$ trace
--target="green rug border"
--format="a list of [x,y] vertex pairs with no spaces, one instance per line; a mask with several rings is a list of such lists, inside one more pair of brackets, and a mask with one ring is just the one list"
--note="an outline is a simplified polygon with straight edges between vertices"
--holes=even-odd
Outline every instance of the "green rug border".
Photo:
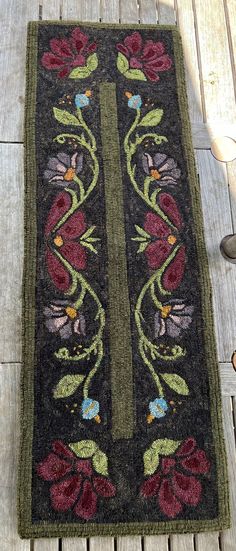
[[[222,421],[221,396],[213,317],[212,294],[207,255],[205,246],[199,182],[197,178],[190,126],[183,59],[182,43],[178,28],[172,25],[122,24],[83,22],[74,21],[37,21],[28,23],[26,78],[25,129],[25,200],[24,223],[25,249],[23,280],[23,365],[21,371],[21,421],[20,450],[18,466],[18,532],[21,538],[52,537],[142,535],[179,533],[219,530],[230,528],[229,488],[227,470],[227,462]],[[31,510],[32,447],[34,410],[34,362],[35,292],[36,253],[36,190],[35,115],[37,73],[37,38],[39,25],[65,25],[82,25],[86,27],[140,29],[158,29],[171,31],[173,36],[179,105],[183,129],[182,138],[188,170],[196,232],[198,236],[197,244],[198,258],[201,259],[200,272],[203,305],[206,312],[204,334],[208,367],[212,426],[216,455],[218,483],[219,513],[218,517],[210,520],[175,520],[164,522],[105,524],[51,524],[45,521],[32,525]]]

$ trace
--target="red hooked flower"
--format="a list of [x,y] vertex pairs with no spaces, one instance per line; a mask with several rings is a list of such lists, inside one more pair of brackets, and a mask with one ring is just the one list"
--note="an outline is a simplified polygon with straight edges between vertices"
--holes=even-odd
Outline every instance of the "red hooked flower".
[[[146,247],[145,252],[149,268],[155,270],[161,267],[170,255],[177,243],[177,237],[178,231],[182,226],[182,220],[175,201],[172,196],[166,193],[160,193],[158,203],[164,213],[175,226],[177,230],[174,230],[158,215],[152,212],[147,212],[145,219],[144,230],[153,238]],[[175,290],[179,285],[183,277],[185,261],[185,247],[181,245],[173,260],[171,262],[167,267],[162,276],[162,283],[165,289],[169,291]]]
[[124,43],[118,43],[116,46],[117,50],[123,54],[128,60],[130,69],[137,69],[142,70],[147,79],[153,81],[158,81],[159,77],[158,73],[167,70],[172,66],[172,62],[168,54],[165,53],[165,45],[161,42],[155,42],[152,40],[143,41],[140,33],[136,31],[124,38]]
[[71,285],[71,277],[69,272],[57,255],[57,251],[77,272],[86,269],[87,253],[84,247],[78,242],[78,238],[86,231],[86,225],[84,213],[78,210],[71,215],[58,230],[54,229],[59,221],[71,208],[72,200],[70,193],[63,191],[57,195],[49,212],[45,229],[45,235],[47,240],[46,261],[49,274],[55,286],[61,291],[67,292]]
[[51,482],[50,495],[53,509],[59,512],[64,512],[72,509],[77,516],[85,520],[93,518],[97,510],[97,501],[99,497],[106,498],[113,497],[116,493],[116,489],[108,477],[102,476],[97,476],[94,470],[90,459],[80,459],[61,441],[54,441],[52,445],[52,451],[42,462],[37,465],[37,474],[46,481]]
[[145,480],[141,487],[140,493],[145,498],[156,497],[159,506],[164,515],[170,518],[175,518],[182,510],[184,505],[188,505],[193,507],[197,506],[201,499],[202,487],[200,480],[194,475],[200,475],[208,473],[210,469],[210,463],[206,456],[205,451],[198,448],[194,437],[189,437],[180,446],[174,456],[169,456],[161,458],[161,463],[156,473]]
[[87,57],[95,51],[97,47],[95,42],[88,44],[88,36],[81,31],[79,27],[72,31],[71,36],[67,39],[58,39],[54,38],[50,40],[50,45],[51,51],[44,53],[41,60],[42,65],[47,69],[53,70],[57,70],[58,72],[57,76],[61,78],[68,76],[71,71],[76,67],[84,67],[86,64]]

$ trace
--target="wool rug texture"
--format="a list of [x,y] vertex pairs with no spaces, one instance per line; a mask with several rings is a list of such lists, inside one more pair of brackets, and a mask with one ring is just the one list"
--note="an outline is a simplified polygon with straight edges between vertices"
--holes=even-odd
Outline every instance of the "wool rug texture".
[[106,535],[176,533],[221,530],[230,526],[226,459],[222,427],[219,379],[214,336],[210,281],[204,240],[199,187],[195,169],[188,114],[181,41],[175,26],[96,24],[58,21],[30,23],[28,30],[25,126],[25,251],[23,298],[23,346],[21,436],[18,493],[19,534],[25,538]]

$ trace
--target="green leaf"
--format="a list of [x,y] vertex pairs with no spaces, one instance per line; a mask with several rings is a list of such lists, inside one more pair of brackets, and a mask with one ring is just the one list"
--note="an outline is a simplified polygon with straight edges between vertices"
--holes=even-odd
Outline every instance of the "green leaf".
[[86,241],[90,243],[91,241],[91,243],[94,242],[100,241],[100,238],[93,237],[90,237],[86,238]]
[[93,457],[92,461],[94,469],[96,470],[96,472],[105,476],[108,476],[108,461],[107,457],[105,453],[99,450],[97,450]]
[[60,123],[67,125],[75,126],[79,126],[80,124],[77,118],[72,114],[65,110],[63,110],[55,107],[53,108],[54,116]]
[[173,454],[180,445],[181,441],[177,441],[169,439],[159,439],[154,441],[150,447],[145,452],[143,456],[144,466],[144,475],[152,475],[156,471],[159,464],[160,459],[160,455],[168,456]]
[[163,114],[163,110],[161,109],[155,109],[150,111],[149,111],[141,120],[138,125],[139,126],[155,126],[159,124],[162,118]]
[[131,238],[132,241],[142,242],[146,242],[146,237],[140,237],[142,236],[138,237],[140,236]]
[[60,398],[64,398],[72,395],[77,389],[83,381],[85,377],[85,375],[65,375],[59,382],[54,390],[53,395],[54,398],[56,399]]
[[138,69],[128,69],[125,73],[124,71],[124,76],[129,79],[135,79],[145,81],[147,80],[143,71],[142,71]]
[[144,229],[137,225],[135,225],[135,228],[137,232],[138,233],[142,236],[146,238],[150,238],[150,236]]
[[94,53],[90,55],[87,60],[87,64],[86,65],[90,72],[94,71],[97,68],[98,64],[98,60],[97,55],[98,54]]
[[89,227],[87,231],[82,235],[80,239],[83,240],[81,239],[86,239],[87,237],[91,235],[96,227],[94,224],[93,226]]
[[84,458],[89,458],[93,456],[95,452],[98,448],[98,446],[95,441],[91,440],[83,440],[78,442],[69,444],[70,449],[74,452],[77,457]]
[[119,52],[117,58],[117,68],[122,74],[126,72],[129,68],[129,63],[127,59],[123,54]]
[[69,74],[69,78],[74,79],[81,79],[86,78],[90,76],[91,72],[88,67],[76,67],[76,68],[72,70],[73,71]]
[[166,373],[162,374],[161,375],[161,376],[169,387],[173,389],[176,393],[183,395],[187,395],[189,394],[189,390],[187,385],[184,379],[178,375],[173,373],[172,374]]
[[141,253],[144,252],[149,243],[150,242],[142,242],[144,243],[140,243],[137,253]]
[[87,248],[94,253],[97,254],[97,251],[94,246],[90,243],[86,241],[82,241],[82,245]]

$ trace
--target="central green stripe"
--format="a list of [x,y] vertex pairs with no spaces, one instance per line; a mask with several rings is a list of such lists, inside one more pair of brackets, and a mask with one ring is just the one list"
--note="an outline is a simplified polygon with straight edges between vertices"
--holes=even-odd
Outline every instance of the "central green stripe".
[[113,439],[132,438],[134,418],[133,405],[133,377],[129,298],[127,270],[124,211],[123,188],[120,160],[120,149],[117,116],[116,85],[112,83],[102,83],[100,89],[101,128],[103,163],[104,167],[105,189],[106,221],[108,256],[109,327],[112,410],[112,433]]

